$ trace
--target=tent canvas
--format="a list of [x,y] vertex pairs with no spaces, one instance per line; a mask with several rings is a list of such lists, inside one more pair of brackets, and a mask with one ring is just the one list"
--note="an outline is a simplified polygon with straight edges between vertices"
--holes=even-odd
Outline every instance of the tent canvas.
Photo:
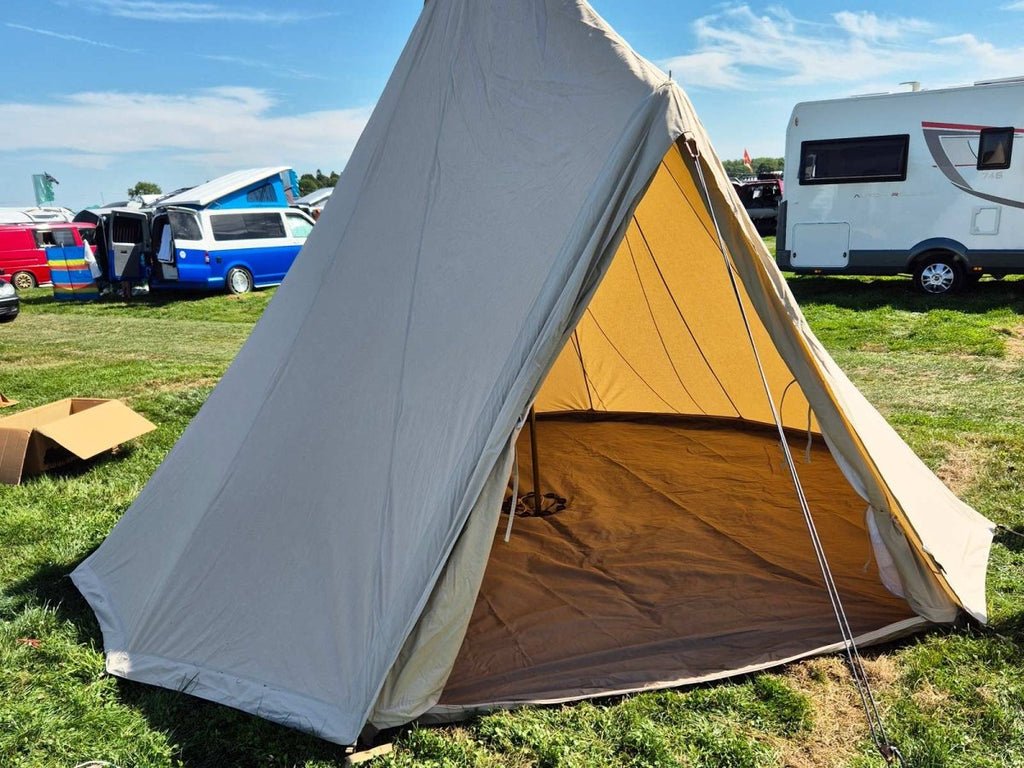
[[[72,575],[101,622],[109,672],[224,703],[341,743],[352,743],[366,723],[379,727],[513,703],[567,700],[724,677],[836,647],[814,569],[792,486],[787,489],[771,406],[758,377],[763,369],[842,591],[850,599],[852,624],[861,641],[881,640],[964,612],[985,620],[984,578],[993,526],[944,487],[846,378],[813,336],[787,286],[744,213],[684,92],[634,51],[582,0],[434,0],[426,5],[322,219],[245,345],[187,430],[103,544]],[[506,545],[501,509],[515,469],[529,488],[525,416],[532,402],[537,410],[544,483],[568,499],[562,513],[516,520]]]

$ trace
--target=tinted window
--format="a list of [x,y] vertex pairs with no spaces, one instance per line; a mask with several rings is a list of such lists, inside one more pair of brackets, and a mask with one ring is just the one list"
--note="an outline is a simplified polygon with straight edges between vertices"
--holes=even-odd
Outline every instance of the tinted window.
[[211,224],[215,240],[234,240],[275,238],[286,237],[280,213],[268,213],[220,214],[211,216]]
[[246,196],[248,202],[266,202],[273,203],[277,201],[277,197],[272,185],[268,184],[264,184],[248,192]]
[[202,239],[202,236],[199,223],[195,214],[182,211],[169,211],[168,216],[172,232],[176,238],[188,241],[198,241]]
[[989,128],[981,130],[977,166],[977,170],[988,170],[1005,169],[1010,167],[1011,154],[1014,131],[1013,127]]
[[884,136],[851,138],[802,142],[799,175],[799,184],[823,184],[838,183],[904,181],[906,177],[909,135]]
[[286,214],[287,224],[292,238],[307,238],[312,229],[313,225],[303,217],[292,214]]

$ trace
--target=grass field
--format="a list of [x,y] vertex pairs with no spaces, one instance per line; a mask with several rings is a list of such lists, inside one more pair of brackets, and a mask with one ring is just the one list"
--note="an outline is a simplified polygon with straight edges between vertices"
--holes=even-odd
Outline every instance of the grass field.
[[[0,390],[29,407],[71,395],[123,398],[160,428],[104,460],[32,478],[19,487],[0,486],[0,766],[74,766],[91,759],[121,766],[341,766],[343,749],[245,714],[183,695],[117,679],[104,674],[99,628],[67,575],[105,536],[198,409],[264,309],[272,290],[240,297],[223,296],[71,306],[55,304],[45,288],[26,293],[21,318],[0,326]],[[949,486],[986,516],[1020,532],[1024,527],[1024,280],[983,281],[965,296],[932,301],[910,293],[906,279],[793,278],[790,282],[817,334],[860,388]],[[563,707],[496,713],[453,728],[405,728],[392,735],[398,751],[374,766],[882,766],[871,747],[854,692],[839,658],[822,658],[725,684]],[[867,664],[891,733],[912,766],[1024,766],[1024,539],[1001,532],[994,547],[989,577],[990,625],[943,629],[867,653]]]

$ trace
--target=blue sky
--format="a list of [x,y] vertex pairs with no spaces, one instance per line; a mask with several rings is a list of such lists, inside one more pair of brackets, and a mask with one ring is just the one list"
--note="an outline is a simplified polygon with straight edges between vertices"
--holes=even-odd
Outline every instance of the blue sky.
[[[245,167],[284,164],[301,172],[341,170],[421,9],[421,0],[338,0],[310,3],[251,0],[5,0],[0,9],[0,64],[5,75],[0,93],[0,206],[33,204],[31,174],[47,171],[60,181],[56,202],[75,209],[120,198],[138,180],[154,181],[168,191]],[[665,0],[592,0],[595,8],[644,56],[668,71],[688,91],[720,157],[781,155],[789,112],[797,101],[900,89],[903,81],[918,80],[926,89],[1024,74],[1024,0],[948,4],[913,0],[842,2],[799,0],[777,3],[693,3]]]

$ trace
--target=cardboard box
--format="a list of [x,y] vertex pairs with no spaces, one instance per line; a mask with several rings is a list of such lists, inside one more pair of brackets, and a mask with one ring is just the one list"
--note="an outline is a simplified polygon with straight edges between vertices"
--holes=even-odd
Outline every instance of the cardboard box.
[[17,404],[18,401],[5,397],[1,391],[0,394],[0,408],[10,407]]
[[69,398],[0,418],[0,483],[18,485],[23,476],[39,473],[77,459],[89,459],[126,441],[156,429],[155,425],[117,400],[77,398]]

